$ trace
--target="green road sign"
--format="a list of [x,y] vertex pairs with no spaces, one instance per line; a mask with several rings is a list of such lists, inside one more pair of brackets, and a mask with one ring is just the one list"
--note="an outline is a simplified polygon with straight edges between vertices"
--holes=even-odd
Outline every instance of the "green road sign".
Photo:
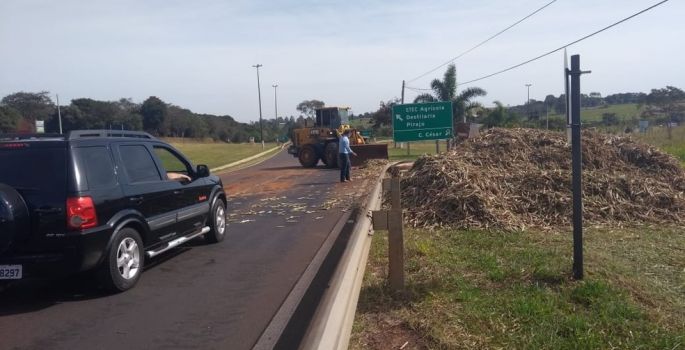
[[393,106],[393,134],[394,141],[399,142],[446,139],[453,137],[453,127],[452,106],[452,102],[436,102],[434,103],[406,104]]

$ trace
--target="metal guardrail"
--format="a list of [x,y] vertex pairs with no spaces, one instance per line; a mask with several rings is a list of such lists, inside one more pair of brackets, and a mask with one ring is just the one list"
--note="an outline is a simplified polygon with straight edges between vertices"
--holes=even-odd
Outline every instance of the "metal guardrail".
[[[345,235],[344,231],[348,230],[348,222],[352,221],[353,213],[347,212],[342,215],[305,270],[277,312],[252,349],[253,350],[292,349],[297,346],[292,344],[299,344],[308,322],[314,313],[314,307],[319,303],[322,292],[329,280],[339,258],[334,251],[339,250],[340,238]],[[349,231],[352,232],[353,227],[349,227]]]
[[380,209],[382,194],[382,180],[391,164],[384,168],[370,197],[365,208],[361,211],[344,255],[341,259],[329,283],[329,287],[323,296],[300,345],[300,349],[325,349],[330,350],[347,349],[351,332],[373,233],[371,217],[372,211]]

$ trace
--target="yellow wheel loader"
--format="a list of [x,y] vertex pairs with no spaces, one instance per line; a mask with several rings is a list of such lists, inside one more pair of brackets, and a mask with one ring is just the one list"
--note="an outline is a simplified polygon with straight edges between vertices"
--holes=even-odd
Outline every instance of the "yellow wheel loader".
[[359,165],[369,159],[388,159],[387,144],[369,144],[365,138],[355,129],[349,126],[349,107],[325,107],[315,110],[316,118],[315,125],[293,130],[291,136],[292,144],[287,151],[298,159],[303,167],[315,167],[320,159],[327,168],[334,168],[338,166],[338,146],[339,138],[345,130],[350,130],[349,138],[351,149],[358,155],[351,157],[352,165]]

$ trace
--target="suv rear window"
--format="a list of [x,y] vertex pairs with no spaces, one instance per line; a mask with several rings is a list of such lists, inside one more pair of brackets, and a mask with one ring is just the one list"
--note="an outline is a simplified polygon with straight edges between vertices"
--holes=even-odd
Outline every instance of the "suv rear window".
[[76,157],[79,161],[80,169],[84,170],[88,184],[88,189],[97,189],[110,188],[117,185],[117,181],[113,162],[109,150],[103,146],[95,147],[83,147],[74,149]]
[[37,147],[28,147],[24,148],[11,149],[0,148],[0,182],[11,186],[20,191],[36,191],[56,193],[64,192],[66,188],[66,149],[63,147],[55,148]]

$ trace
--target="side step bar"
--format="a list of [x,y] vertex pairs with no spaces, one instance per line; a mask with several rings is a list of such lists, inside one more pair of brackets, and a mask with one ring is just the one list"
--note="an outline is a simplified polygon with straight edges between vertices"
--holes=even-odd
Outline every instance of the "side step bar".
[[157,250],[151,250],[146,252],[146,254],[150,259],[166,251],[184,243],[206,233],[210,231],[210,227],[206,226],[199,231],[195,233],[186,236],[180,237],[167,243],[167,245]]

